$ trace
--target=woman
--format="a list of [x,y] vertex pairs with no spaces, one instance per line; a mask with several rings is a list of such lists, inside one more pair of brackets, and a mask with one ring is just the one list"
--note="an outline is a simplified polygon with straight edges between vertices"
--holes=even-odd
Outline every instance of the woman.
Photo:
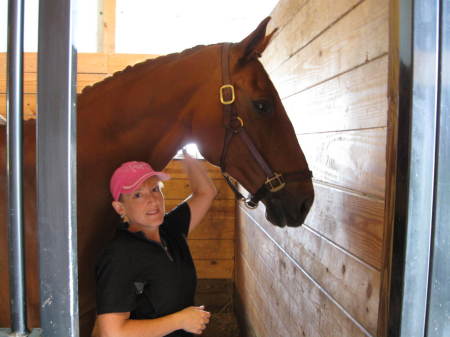
[[190,181],[192,192],[191,196],[169,213],[165,214],[164,198],[161,190],[162,182],[170,178],[166,173],[154,171],[146,162],[126,162],[114,172],[110,182],[110,187],[113,198],[112,206],[127,225],[119,229],[115,237],[105,250],[97,263],[97,319],[94,334],[103,337],[147,337],[164,336],[177,337],[201,334],[209,321],[210,313],[204,310],[204,306],[194,307],[193,301],[196,284],[195,269],[187,243],[186,237],[200,222],[209,208],[217,192],[214,185],[202,165],[184,152],[184,162]]

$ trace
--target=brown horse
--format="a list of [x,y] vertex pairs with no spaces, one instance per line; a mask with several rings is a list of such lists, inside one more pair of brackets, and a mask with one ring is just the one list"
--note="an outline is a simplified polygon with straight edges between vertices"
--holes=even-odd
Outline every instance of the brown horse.
[[[113,170],[122,162],[130,160],[148,161],[157,169],[163,169],[180,147],[187,143],[196,143],[203,156],[211,163],[220,165],[248,191],[266,204],[268,219],[277,226],[297,226],[301,225],[312,203],[314,193],[306,161],[297,141],[295,133],[274,87],[258,59],[273,35],[266,36],[267,17],[250,36],[239,43],[198,46],[178,54],[171,54],[130,67],[84,90],[77,98],[78,114],[77,161],[79,296],[81,336],[88,336],[95,317],[95,295],[94,262],[99,249],[112,237],[115,218],[108,189],[108,182]],[[35,122],[25,122],[25,203],[28,315],[29,326],[39,326],[39,310],[35,184]],[[0,212],[3,220],[0,240],[0,326],[9,326],[9,309],[5,193],[4,187],[1,194]],[[6,186],[5,175],[5,128],[1,127],[1,167],[0,182],[2,187]],[[277,176],[264,185],[269,176],[276,173],[284,175],[286,179]],[[297,179],[288,179],[292,172],[297,175]],[[257,192],[266,188],[273,191]],[[222,85],[231,83],[233,87]]]

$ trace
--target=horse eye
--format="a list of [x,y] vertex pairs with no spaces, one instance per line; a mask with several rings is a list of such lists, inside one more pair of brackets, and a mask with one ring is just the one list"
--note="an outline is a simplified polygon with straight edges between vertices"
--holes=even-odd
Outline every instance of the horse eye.
[[257,100],[252,102],[256,111],[260,114],[264,116],[265,116],[269,115],[272,111],[272,108],[271,103],[265,100]]

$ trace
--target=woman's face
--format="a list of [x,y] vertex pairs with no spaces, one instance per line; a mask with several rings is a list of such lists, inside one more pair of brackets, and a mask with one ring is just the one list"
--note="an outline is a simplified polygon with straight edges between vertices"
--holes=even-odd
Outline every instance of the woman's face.
[[120,216],[124,215],[128,218],[129,230],[134,231],[138,231],[148,229],[155,229],[162,224],[165,212],[164,198],[160,188],[160,179],[156,176],[152,176],[145,181],[138,189],[131,193],[123,194],[121,196],[121,201],[113,201],[113,207]]

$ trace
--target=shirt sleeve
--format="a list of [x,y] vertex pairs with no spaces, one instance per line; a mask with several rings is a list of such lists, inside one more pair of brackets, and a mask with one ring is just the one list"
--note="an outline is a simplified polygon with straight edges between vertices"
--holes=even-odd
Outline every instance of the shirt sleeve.
[[163,225],[161,225],[163,229],[171,233],[182,234],[187,237],[189,230],[190,219],[191,215],[190,212],[190,208],[187,202],[183,202],[176,207],[171,211],[165,215]]
[[136,291],[134,285],[131,263],[130,259],[122,254],[118,254],[114,249],[107,249],[101,256],[96,265],[96,288],[97,314],[125,312],[130,312],[136,307]]

